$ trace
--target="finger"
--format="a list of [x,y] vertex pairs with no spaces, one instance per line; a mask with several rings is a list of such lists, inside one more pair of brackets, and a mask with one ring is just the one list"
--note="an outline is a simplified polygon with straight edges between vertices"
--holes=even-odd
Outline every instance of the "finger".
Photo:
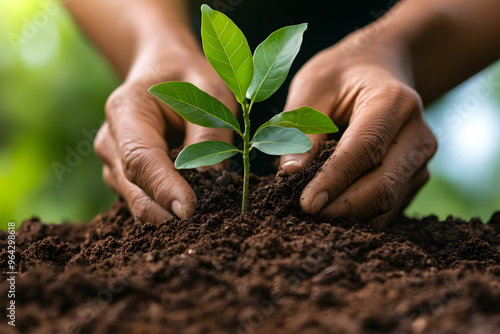
[[108,186],[116,193],[120,195],[121,193],[119,190],[118,184],[115,177],[114,176],[111,172],[111,170],[109,166],[105,165],[103,167],[102,175],[103,179]]
[[103,177],[106,183],[125,200],[134,219],[146,223],[160,224],[170,219],[174,216],[160,206],[138,187],[127,180],[123,173],[121,168],[111,168],[108,166],[104,166],[103,171]]
[[[120,160],[117,154],[112,154],[107,154],[107,161],[110,163],[103,166],[103,178],[106,184],[124,199],[127,204],[132,215],[137,221],[159,224],[173,217],[173,215],[164,209],[155,202],[145,193],[135,185],[129,182],[123,174],[123,170],[120,165]],[[108,152],[117,152],[116,148],[111,140],[106,140],[105,142],[101,142],[99,146],[101,150],[108,149]]]
[[[330,116],[331,116],[331,107],[330,94],[317,94],[317,92],[310,91],[312,86],[309,81],[298,75],[292,82],[284,110],[294,110],[304,106],[308,106],[316,109]],[[279,174],[284,172],[290,174],[296,173],[297,171],[306,166],[316,157],[319,151],[319,146],[326,138],[326,134],[318,134],[316,135],[308,135],[312,143],[312,148],[307,152],[300,154],[292,154],[280,156],[280,169]],[[324,98],[328,96],[328,100]]]
[[397,214],[401,212],[406,208],[413,198],[417,193],[425,184],[429,178],[429,173],[427,168],[423,168],[421,171],[417,172],[410,182],[406,188],[403,196],[401,196],[397,204],[392,210],[367,222],[370,226],[376,230],[382,230],[386,228]]
[[290,174],[296,173],[297,171],[306,166],[311,162],[312,162],[317,155],[319,151],[320,144],[326,139],[326,135],[322,134],[308,135],[308,137],[311,139],[312,147],[308,152],[300,154],[290,154],[281,156],[280,161],[280,169],[279,174],[284,172]]
[[103,123],[96,136],[93,144],[95,153],[105,165],[110,164],[116,156],[116,151],[113,156],[113,151],[115,151],[116,147],[113,142],[109,128],[108,122],[107,121]]
[[421,103],[418,96],[413,91],[397,89],[391,86],[367,93],[357,101],[351,119],[351,123],[343,135],[331,157],[326,161],[321,170],[305,188],[302,195],[301,204],[304,211],[314,214],[320,210],[323,206],[336,198],[363,174],[381,162],[399,130],[408,120],[412,115],[416,119],[421,109]]
[[[111,103],[107,105],[106,112],[111,132],[118,148],[120,159],[120,166],[126,179],[140,188],[153,200],[166,210],[172,212],[180,218],[186,218],[191,216],[195,210],[196,196],[189,185],[175,169],[174,165],[167,155],[168,148],[164,138],[165,129],[166,125],[162,116],[155,103],[148,98],[141,99],[140,104],[125,98],[117,103]],[[138,196],[136,190],[134,196]]]
[[[334,217],[347,216],[353,216],[367,221],[392,210],[400,203],[400,198],[404,197],[408,185],[418,171],[422,170],[434,153],[436,148],[435,139],[428,128],[412,127],[405,128],[397,138],[397,144],[393,144],[380,165],[364,175],[356,181],[339,196],[321,210],[320,214]],[[420,132],[424,137],[414,137]]]

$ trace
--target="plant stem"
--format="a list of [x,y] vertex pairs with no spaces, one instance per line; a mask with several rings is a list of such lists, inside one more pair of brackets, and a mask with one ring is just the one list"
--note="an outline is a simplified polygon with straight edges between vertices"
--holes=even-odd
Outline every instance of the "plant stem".
[[242,209],[242,214],[244,213],[246,206],[248,197],[249,181],[250,166],[249,155],[251,145],[250,142],[250,110],[252,105],[248,106],[248,104],[243,104],[244,128],[245,128],[244,133],[244,146],[243,153],[244,175],[243,186]]

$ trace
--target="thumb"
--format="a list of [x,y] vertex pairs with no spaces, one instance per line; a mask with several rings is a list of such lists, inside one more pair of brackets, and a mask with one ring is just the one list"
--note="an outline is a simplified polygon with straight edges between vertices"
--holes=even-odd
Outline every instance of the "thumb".
[[[308,106],[313,108],[328,115],[330,110],[329,103],[315,94],[309,89],[304,89],[309,86],[301,80],[294,80],[292,83],[285,107],[285,111],[294,110],[304,106]],[[315,158],[319,151],[320,144],[328,137],[324,134],[315,134],[313,135],[308,135],[312,143],[312,148],[307,152],[300,154],[292,154],[280,156],[280,169],[279,173],[286,173],[291,174],[295,173],[302,168],[306,166]]]
[[300,154],[290,154],[281,156],[280,161],[280,169],[279,173],[286,173],[291,174],[295,173],[301,169],[306,166],[315,158],[319,151],[320,143],[324,141],[327,135],[321,134],[316,134],[314,135],[308,135],[312,143],[312,148],[308,151],[304,153]]

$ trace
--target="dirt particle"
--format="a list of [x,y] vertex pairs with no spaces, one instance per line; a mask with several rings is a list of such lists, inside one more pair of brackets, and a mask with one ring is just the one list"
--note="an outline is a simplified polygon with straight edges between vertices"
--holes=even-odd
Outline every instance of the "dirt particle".
[[[476,332],[491,334],[498,332],[500,289],[500,232],[497,212],[487,225],[475,219],[468,222],[452,217],[442,221],[433,215],[419,220],[399,216],[385,232],[377,232],[359,220],[348,218],[333,219],[307,215],[301,210],[299,200],[302,191],[335,148],[335,142],[329,142],[311,165],[292,175],[283,175],[278,182],[273,175],[261,177],[252,176],[248,211],[240,215],[241,177],[235,173],[185,170],[181,172],[199,197],[195,215],[188,219],[172,219],[163,224],[136,223],[123,202],[118,201],[110,209],[87,224],[44,224],[38,219],[27,220],[19,228],[16,254],[19,275],[16,284],[16,310],[23,321],[23,332],[66,332],[65,324],[72,323],[84,333],[134,332],[147,333],[297,333],[381,333],[396,334],[404,332],[443,333],[466,334]],[[7,232],[0,232],[0,267],[8,267]],[[7,280],[0,281],[0,304],[7,305]]]

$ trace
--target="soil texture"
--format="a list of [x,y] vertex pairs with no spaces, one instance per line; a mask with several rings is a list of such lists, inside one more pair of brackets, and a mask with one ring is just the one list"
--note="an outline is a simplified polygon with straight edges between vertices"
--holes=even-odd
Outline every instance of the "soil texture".
[[6,307],[9,303],[7,233],[0,232],[0,263],[2,268],[0,285],[1,333],[268,333],[305,334],[328,333],[416,333],[449,334],[474,333],[489,334],[500,333],[500,213],[495,214],[488,225],[474,218],[468,222],[450,217],[443,222],[432,216],[419,220],[399,216],[385,232],[378,232],[361,222],[350,218],[335,219],[314,217],[301,212],[298,202],[301,191],[331,152],[331,148],[325,150],[311,166],[295,175],[285,175],[278,183],[273,176],[263,177],[252,176],[249,206],[245,215],[240,214],[241,176],[226,172],[182,172],[199,197],[197,212],[191,219],[173,219],[160,225],[134,221],[123,202],[117,201],[109,211],[94,218],[89,224],[46,224],[36,218],[24,222],[18,230],[15,251],[17,270],[15,289],[16,327],[7,325]]

